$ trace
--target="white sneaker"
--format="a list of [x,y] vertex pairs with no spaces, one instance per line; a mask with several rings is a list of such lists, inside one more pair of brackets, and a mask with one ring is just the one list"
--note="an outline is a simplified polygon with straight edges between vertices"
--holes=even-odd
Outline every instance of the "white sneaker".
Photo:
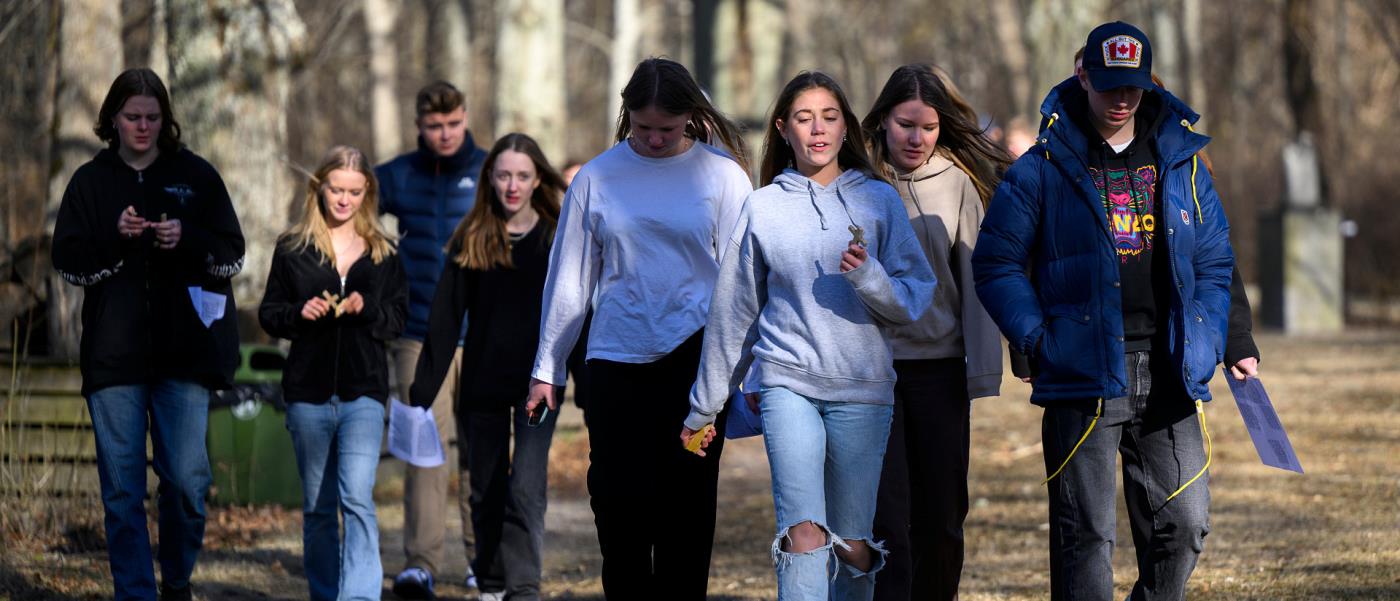
[[505,597],[505,593],[502,591],[500,592],[481,592],[478,597],[479,601],[504,601]]
[[478,589],[478,580],[469,562],[466,569],[466,577],[464,581],[464,587],[468,589]]

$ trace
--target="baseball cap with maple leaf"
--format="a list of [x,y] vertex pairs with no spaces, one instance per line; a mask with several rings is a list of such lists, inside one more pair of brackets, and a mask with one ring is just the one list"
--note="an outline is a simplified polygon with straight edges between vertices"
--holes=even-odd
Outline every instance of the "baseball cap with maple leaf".
[[1083,63],[1091,85],[1097,91],[1102,92],[1121,87],[1136,87],[1148,90],[1156,89],[1151,79],[1152,49],[1147,35],[1133,25],[1118,21],[1100,25],[1090,32],[1086,42]]

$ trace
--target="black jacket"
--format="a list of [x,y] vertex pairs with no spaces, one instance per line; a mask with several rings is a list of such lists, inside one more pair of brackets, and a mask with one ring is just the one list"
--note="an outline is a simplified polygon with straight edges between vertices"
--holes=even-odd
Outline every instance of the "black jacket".
[[[375,265],[368,251],[350,267],[343,288],[335,266],[314,247],[290,251],[285,235],[277,244],[259,313],[259,322],[267,334],[292,341],[282,379],[284,398],[289,402],[325,403],[334,395],[348,401],[364,395],[385,403],[389,394],[386,343],[399,337],[404,328],[408,295],[407,283],[401,261],[396,252]],[[329,292],[343,298],[358,291],[364,300],[364,310],[359,314],[336,317],[333,312],[313,322],[300,317],[302,306],[311,298]]]
[[[139,172],[125,163],[114,149],[104,149],[75,172],[64,194],[55,225],[52,252],[54,267],[67,282],[84,287],[80,360],[84,396],[108,386],[146,383],[160,379],[186,379],[214,389],[228,387],[239,362],[236,310],[229,279],[243,269],[244,239],[225,185],[212,165],[188,150],[162,154],[147,168]],[[136,239],[121,238],[116,227],[121,214],[130,205],[146,220],[180,219],[182,236],[174,249],[157,249],[151,229]],[[191,286],[225,297],[223,316],[205,327],[192,303]]]
[[454,246],[447,254],[448,262],[439,279],[429,316],[428,327],[410,395],[413,405],[430,407],[445,377],[457,345],[457,335],[465,315],[468,320],[455,410],[497,410],[507,408],[526,395],[538,345],[543,291],[548,268],[551,232],[546,224],[540,223],[510,248],[513,267],[477,270],[460,267],[452,260],[459,250]]

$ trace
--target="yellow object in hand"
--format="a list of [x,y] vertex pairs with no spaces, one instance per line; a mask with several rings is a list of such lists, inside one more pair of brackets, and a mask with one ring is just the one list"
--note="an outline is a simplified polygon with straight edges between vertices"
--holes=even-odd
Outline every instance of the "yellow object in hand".
[[703,442],[709,434],[714,428],[714,424],[707,424],[693,434],[686,446],[686,450],[692,453],[699,454]]

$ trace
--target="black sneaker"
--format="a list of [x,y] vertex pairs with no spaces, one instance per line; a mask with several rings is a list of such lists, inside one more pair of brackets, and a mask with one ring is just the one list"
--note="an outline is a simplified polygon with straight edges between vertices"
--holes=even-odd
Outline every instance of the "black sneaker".
[[192,601],[193,597],[192,592],[192,587],[188,584],[183,587],[175,587],[163,582],[160,588],[159,601]]
[[412,600],[431,600],[435,598],[433,587],[433,577],[431,573],[424,569],[416,567],[409,567],[400,572],[394,580],[392,592],[401,599]]

